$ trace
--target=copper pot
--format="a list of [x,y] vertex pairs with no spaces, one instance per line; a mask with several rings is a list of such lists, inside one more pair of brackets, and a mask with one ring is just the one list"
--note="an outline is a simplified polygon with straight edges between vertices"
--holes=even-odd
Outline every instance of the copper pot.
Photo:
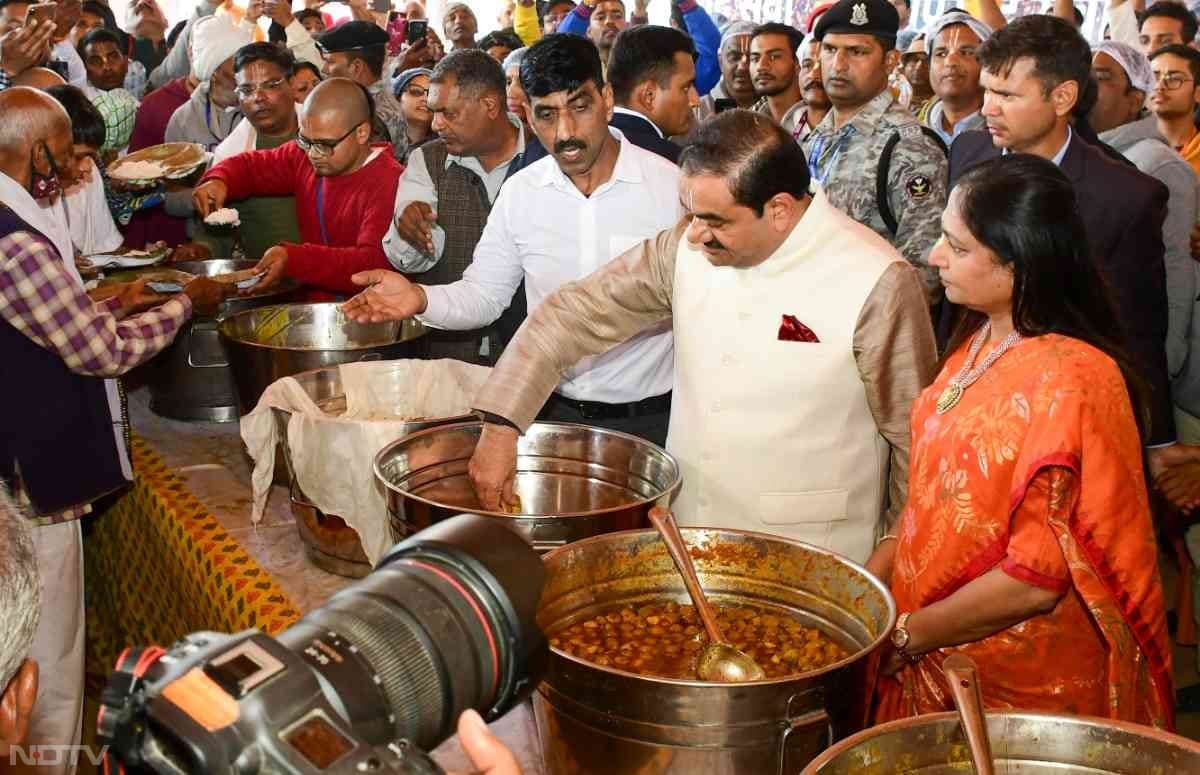
[[[1138,775],[1154,773],[1200,773],[1200,743],[1142,725],[1090,717],[1022,712],[987,712],[988,731],[997,772],[1027,775]],[[864,731],[832,747],[804,769],[802,775],[947,775],[972,771],[970,753],[957,713],[938,713],[897,720]]]
[[[549,773],[707,774],[794,773],[835,740],[859,730],[866,720],[869,691],[878,662],[877,651],[896,621],[895,603],[886,587],[858,565],[838,555],[801,542],[758,533],[723,529],[685,528],[681,531],[690,548],[703,589],[715,604],[746,604],[796,617],[809,626],[816,626],[847,649],[850,656],[821,670],[790,677],[733,685],[649,677],[589,663],[552,648],[548,671],[534,698],[544,762]],[[656,532],[643,530],[608,534],[574,543],[545,555],[547,580],[538,614],[539,627],[550,634],[616,604],[640,604],[652,600],[687,600],[685,587]]]

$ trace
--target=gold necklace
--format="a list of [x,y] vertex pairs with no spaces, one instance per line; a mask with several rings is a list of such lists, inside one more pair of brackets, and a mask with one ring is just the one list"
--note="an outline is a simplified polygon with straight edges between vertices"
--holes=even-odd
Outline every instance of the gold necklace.
[[960,370],[950,381],[940,395],[936,404],[936,414],[944,414],[958,404],[967,388],[981,377],[986,370],[1021,338],[1021,334],[1015,329],[997,345],[977,368],[972,368],[979,353],[990,332],[990,320],[980,330],[973,339],[966,361]]

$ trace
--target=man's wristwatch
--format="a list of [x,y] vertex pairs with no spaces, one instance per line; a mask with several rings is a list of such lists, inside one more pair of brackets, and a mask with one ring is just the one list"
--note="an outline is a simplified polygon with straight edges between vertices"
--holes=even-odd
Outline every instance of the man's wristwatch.
[[891,635],[891,641],[894,649],[900,656],[910,663],[914,663],[920,659],[920,656],[915,656],[909,653],[906,649],[910,640],[910,634],[907,628],[907,624],[912,612],[904,612],[898,617],[896,625]]

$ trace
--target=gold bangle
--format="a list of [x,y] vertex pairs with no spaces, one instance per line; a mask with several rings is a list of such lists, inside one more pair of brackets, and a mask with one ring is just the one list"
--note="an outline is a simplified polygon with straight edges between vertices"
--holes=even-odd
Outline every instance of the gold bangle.
[[881,545],[886,541],[891,540],[898,540],[898,536],[889,533],[882,536],[877,542],[876,546],[877,548]]

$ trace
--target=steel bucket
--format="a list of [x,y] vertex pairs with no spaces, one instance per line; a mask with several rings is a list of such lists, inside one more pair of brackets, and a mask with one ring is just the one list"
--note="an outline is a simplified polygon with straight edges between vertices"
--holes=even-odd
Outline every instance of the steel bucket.
[[[278,408],[272,409],[280,433],[276,464],[276,481],[289,487],[290,507],[307,555],[314,565],[334,574],[355,578],[365,577],[372,569],[356,532],[338,515],[326,514],[307,498],[296,481],[286,427],[291,413]],[[338,367],[331,366],[300,373],[292,376],[318,407],[329,416],[338,417],[346,412],[346,399]],[[430,427],[465,421],[469,415],[409,421],[403,424],[402,436]],[[406,533],[392,516],[392,536],[399,542]]]
[[[1135,775],[1200,773],[1200,743],[1150,727],[1098,718],[1025,712],[988,712],[986,716],[997,775],[1020,773],[1024,775]],[[829,749],[804,769],[802,775],[955,775],[973,772],[970,753],[957,713],[939,713],[898,720],[865,730]]]
[[234,378],[240,411],[244,414],[253,410],[266,387],[280,378],[323,367],[358,361],[420,357],[425,354],[424,326],[415,320],[370,324],[356,323],[346,318],[337,303],[273,305],[235,313],[220,321],[217,330]]
[[[220,319],[239,312],[286,300],[299,287],[295,281],[288,279],[268,290],[246,296],[231,296],[222,303],[213,317],[195,315],[181,327],[172,344],[140,369],[147,383],[151,397],[150,408],[158,415],[178,420],[224,422],[236,420],[238,416],[237,397],[233,378],[218,339],[217,326]],[[175,269],[197,276],[213,276],[253,268],[256,261],[206,260],[109,273],[101,284],[133,281],[142,276],[167,269]]]
[[466,471],[482,430],[482,422],[470,422],[430,429],[407,436],[382,449],[375,459],[375,475],[386,491],[389,511],[411,533],[461,512],[485,514],[504,519],[539,551],[546,551],[593,535],[645,526],[647,511],[658,502],[666,505],[681,483],[678,464],[666,451],[638,437],[605,429],[565,423],[535,423],[518,441],[516,491],[523,507],[521,515],[481,510]]
[[[552,648],[547,673],[533,698],[545,768],[551,775],[617,773],[628,775],[728,775],[794,773],[835,740],[863,728],[867,715],[867,699],[878,664],[878,649],[893,627],[897,610],[888,588],[852,561],[811,545],[764,534],[724,529],[682,528],[705,592],[716,604],[742,604],[789,615],[820,629],[847,649],[850,656],[823,669],[790,677],[732,685],[649,677],[589,663]],[[544,556],[547,578],[536,621],[548,635],[617,604],[640,605],[650,601],[688,601],[684,585],[656,531],[644,530],[603,535],[572,544]]]

